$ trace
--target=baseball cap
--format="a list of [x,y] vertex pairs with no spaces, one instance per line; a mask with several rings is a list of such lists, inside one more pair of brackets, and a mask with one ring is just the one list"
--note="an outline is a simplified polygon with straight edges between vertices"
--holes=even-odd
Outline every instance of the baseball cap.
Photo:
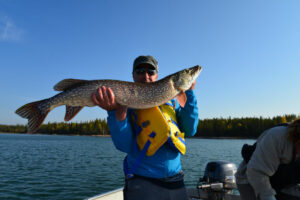
[[134,60],[133,67],[133,72],[139,65],[144,64],[149,64],[154,67],[154,68],[158,73],[158,64],[157,60],[153,57],[149,55],[146,56],[142,55],[138,57]]

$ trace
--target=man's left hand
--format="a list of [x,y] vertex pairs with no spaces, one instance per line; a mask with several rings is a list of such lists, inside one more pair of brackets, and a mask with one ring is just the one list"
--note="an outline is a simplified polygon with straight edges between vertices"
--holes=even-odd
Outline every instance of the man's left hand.
[[193,90],[194,90],[196,83],[196,79],[192,84],[190,88],[188,89]]

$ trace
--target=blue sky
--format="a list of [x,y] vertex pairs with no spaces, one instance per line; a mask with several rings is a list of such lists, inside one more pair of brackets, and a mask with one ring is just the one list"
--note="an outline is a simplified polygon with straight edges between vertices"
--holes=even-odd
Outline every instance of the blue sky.
[[[299,13],[300,1],[296,0],[254,0],[250,1],[232,0],[191,0],[187,1],[177,0],[91,0],[87,1],[71,0],[0,0],[0,64],[1,70],[0,89],[1,93],[0,104],[0,124],[24,124],[28,122],[14,113],[16,109],[26,103],[50,97],[58,93],[53,90],[54,85],[61,80],[67,78],[92,79],[114,79],[132,81],[131,73],[133,60],[140,55],[153,55],[159,62],[159,77],[162,78],[171,73],[199,64],[204,68],[197,80],[196,93],[198,101],[200,119],[219,117],[270,117],[286,114],[300,114],[300,36],[300,17]],[[106,117],[106,112],[96,107],[83,109],[72,121],[85,121]],[[59,107],[50,112],[45,122],[63,121],[65,108]]]

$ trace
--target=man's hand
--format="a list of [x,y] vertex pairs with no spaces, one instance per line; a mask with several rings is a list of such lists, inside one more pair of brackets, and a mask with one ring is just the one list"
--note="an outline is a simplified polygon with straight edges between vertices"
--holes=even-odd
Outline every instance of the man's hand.
[[196,84],[196,80],[194,80],[194,81],[189,89],[192,90],[194,90]]
[[121,121],[125,119],[126,118],[127,108],[127,107],[121,105],[116,102],[114,94],[111,88],[107,88],[104,86],[100,87],[102,88],[98,88],[97,92],[92,93],[92,94],[91,98],[95,105],[97,105],[103,109],[109,111],[116,110],[116,116],[117,120]]
[[112,92],[111,88],[107,88],[104,86],[100,87],[102,88],[98,88],[97,92],[94,92],[92,95],[92,99],[94,103],[103,109],[110,111],[118,109],[121,105],[119,104],[115,101],[115,97],[113,91]]

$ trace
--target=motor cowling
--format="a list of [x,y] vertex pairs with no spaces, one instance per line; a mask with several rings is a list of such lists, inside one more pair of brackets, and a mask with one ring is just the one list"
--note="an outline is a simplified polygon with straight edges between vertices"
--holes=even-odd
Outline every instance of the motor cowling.
[[205,170],[204,176],[199,180],[205,184],[209,184],[222,183],[223,185],[223,189],[228,190],[232,190],[236,188],[236,182],[234,174],[236,173],[237,169],[236,165],[234,163],[226,161],[215,161],[207,163]]

